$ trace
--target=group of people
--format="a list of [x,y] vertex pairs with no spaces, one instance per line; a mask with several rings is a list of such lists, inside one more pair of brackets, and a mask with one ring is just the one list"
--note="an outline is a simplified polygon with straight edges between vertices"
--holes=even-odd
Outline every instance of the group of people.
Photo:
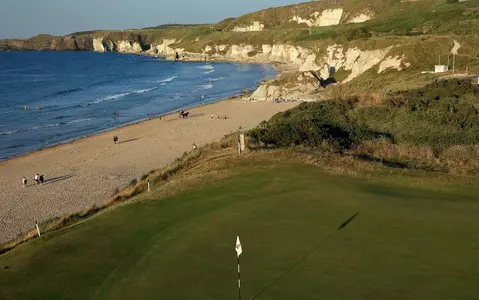
[[[218,113],[216,119],[228,119],[228,117],[226,116],[220,116]],[[214,119],[215,118],[213,113],[212,115],[211,113],[211,118]]]
[[183,118],[187,118],[189,116],[189,112],[185,112],[184,110],[181,110],[179,114],[179,117],[185,119]]
[[296,102],[300,100],[289,98],[284,99],[282,98],[274,98],[273,97],[272,102],[276,103],[289,102]]
[[[36,184],[43,184],[44,182],[44,175],[39,175],[38,173],[34,176],[34,180]],[[26,187],[28,182],[25,176],[23,176],[22,181],[24,187]]]

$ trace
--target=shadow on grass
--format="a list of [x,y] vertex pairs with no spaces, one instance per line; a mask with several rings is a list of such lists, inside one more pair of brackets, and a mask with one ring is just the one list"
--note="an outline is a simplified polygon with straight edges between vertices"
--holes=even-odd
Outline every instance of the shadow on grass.
[[435,167],[424,165],[412,165],[405,163],[393,161],[385,159],[382,159],[365,155],[353,155],[353,157],[357,159],[362,161],[369,162],[379,163],[383,165],[384,166],[397,169],[410,169],[426,171],[434,171],[445,172],[447,171],[443,168]]

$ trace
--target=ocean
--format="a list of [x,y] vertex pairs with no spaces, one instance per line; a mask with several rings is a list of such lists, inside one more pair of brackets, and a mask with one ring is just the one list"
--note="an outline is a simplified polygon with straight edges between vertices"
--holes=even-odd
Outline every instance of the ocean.
[[118,127],[184,108],[214,102],[239,93],[244,89],[255,89],[258,81],[275,77],[275,69],[269,66],[228,63],[194,62],[173,62],[153,57],[112,53],[76,52],[0,52],[0,160],[2,160]]

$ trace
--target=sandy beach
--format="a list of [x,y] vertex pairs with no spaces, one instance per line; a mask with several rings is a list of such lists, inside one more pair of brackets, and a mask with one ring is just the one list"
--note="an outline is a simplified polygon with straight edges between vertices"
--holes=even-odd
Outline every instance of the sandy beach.
[[[186,151],[191,150],[194,142],[199,146],[216,140],[240,128],[251,128],[277,113],[289,109],[299,103],[250,102],[237,98],[191,109],[189,118],[180,120],[175,113],[162,119],[156,118],[110,131],[62,145],[45,149],[5,161],[0,162],[0,179],[2,186],[0,193],[0,243],[5,242],[33,228],[36,220],[40,222],[50,218],[90,208],[94,204],[101,204],[112,195],[114,191],[153,169],[157,169],[165,166]],[[45,174],[45,183],[41,185],[34,185],[34,177],[36,173]],[[28,179],[28,187],[22,187],[22,175]],[[119,138],[119,144],[113,144],[113,138],[116,134]],[[216,119],[218,114],[229,119]],[[211,118],[212,113],[216,118]]]

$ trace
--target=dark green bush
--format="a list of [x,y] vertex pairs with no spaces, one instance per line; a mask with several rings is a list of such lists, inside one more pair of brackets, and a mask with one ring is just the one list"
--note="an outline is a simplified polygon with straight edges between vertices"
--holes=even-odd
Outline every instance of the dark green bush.
[[304,103],[295,108],[276,115],[268,122],[263,122],[256,128],[249,132],[250,137],[265,144],[283,147],[301,145],[311,147],[315,147],[326,142],[336,150],[341,151],[349,148],[358,141],[376,138],[385,134],[372,131],[364,125],[359,124],[350,119],[349,114],[357,105],[358,101],[356,98],[344,100]]
[[468,81],[452,80],[434,82],[420,89],[390,93],[385,100],[385,105],[373,107],[358,107],[358,100],[354,98],[343,100],[303,103],[295,108],[273,116],[270,121],[261,123],[257,128],[250,131],[249,135],[252,139],[269,146],[284,147],[301,145],[311,147],[315,147],[326,143],[339,151],[347,149],[359,142],[384,137],[394,142],[428,146],[437,150],[453,145],[474,144],[479,143],[479,114],[477,110],[479,106],[479,90]]

